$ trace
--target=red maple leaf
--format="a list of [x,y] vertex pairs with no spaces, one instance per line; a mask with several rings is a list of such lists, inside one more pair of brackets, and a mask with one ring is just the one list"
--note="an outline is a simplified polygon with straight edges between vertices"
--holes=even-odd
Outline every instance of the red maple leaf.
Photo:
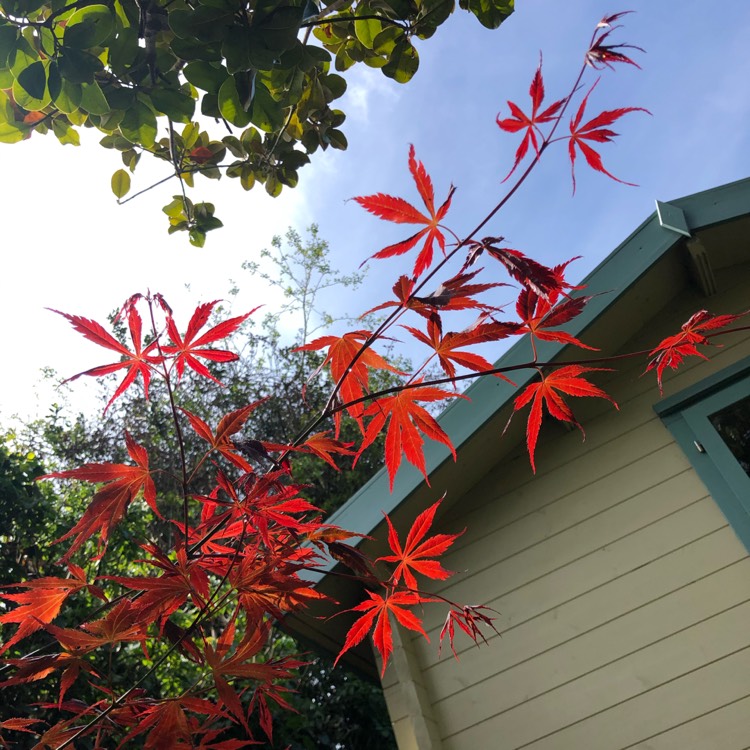
[[427,322],[427,334],[410,326],[404,326],[417,340],[433,349],[439,360],[440,365],[448,377],[455,378],[456,372],[454,364],[476,372],[482,372],[492,369],[493,365],[483,357],[473,352],[460,351],[461,348],[481,343],[499,340],[519,331],[519,326],[494,322],[480,324],[461,332],[448,332],[443,335],[440,319],[434,312]]
[[613,14],[602,19],[597,26],[597,29],[608,29],[598,33],[585,57],[587,65],[599,70],[605,67],[613,69],[613,63],[624,63],[632,65],[640,69],[640,66],[620,50],[627,49],[633,49],[644,52],[643,48],[630,44],[605,44],[608,38],[620,26],[611,26],[615,21],[633,11],[626,11]]
[[237,354],[229,351],[205,348],[210,344],[225,338],[235,332],[240,325],[254,312],[258,309],[257,307],[246,314],[223,321],[214,326],[199,336],[199,332],[207,323],[213,309],[219,300],[198,305],[190,320],[183,339],[179,333],[171,315],[167,315],[167,333],[174,345],[166,345],[161,350],[166,354],[172,356],[176,355],[174,362],[178,377],[182,376],[186,365],[199,374],[215,382],[220,383],[210,372],[204,364],[197,359],[198,357],[215,362],[226,362],[235,361],[239,358]]
[[423,237],[425,241],[416,259],[412,275],[417,278],[429,267],[432,261],[435,240],[445,254],[445,237],[440,228],[440,223],[448,211],[455,188],[451,186],[448,197],[436,211],[434,201],[434,191],[431,179],[427,173],[422,162],[416,160],[413,144],[409,152],[409,169],[429,215],[424,214],[404,199],[380,193],[369,196],[353,198],[366,210],[382,219],[396,223],[422,224],[426,226],[407,239],[387,247],[371,256],[371,258],[383,258],[396,256],[409,252]]
[[517,314],[522,321],[522,326],[519,331],[541,340],[550,341],[574,345],[585,349],[596,350],[596,347],[589,346],[567,332],[550,330],[565,324],[579,315],[583,310],[591,297],[566,297],[560,304],[556,304],[560,294],[554,293],[547,300],[527,288],[521,290],[516,305]]
[[42,476],[37,479],[71,479],[96,483],[105,483],[96,492],[90,504],[76,525],[53,543],[77,536],[71,546],[61,559],[64,563],[90,537],[96,532],[100,531],[100,552],[94,559],[99,559],[104,552],[110,531],[123,517],[129,504],[142,489],[144,498],[153,511],[161,517],[156,505],[156,489],[149,470],[148,457],[146,450],[135,442],[128,432],[126,432],[126,444],[129,455],[136,465],[95,463],[86,464],[76,469],[54,473]]
[[155,340],[142,349],[142,322],[139,314],[133,304],[126,304],[128,325],[133,347],[133,352],[122,344],[95,321],[47,308],[67,319],[76,331],[92,342],[121,355],[121,361],[106,365],[98,366],[70,377],[65,382],[70,382],[82,376],[100,376],[110,374],[122,369],[127,369],[127,373],[106,405],[104,410],[105,414],[111,404],[133,384],[139,374],[142,375],[145,395],[148,399],[148,390],[153,367],[162,361],[161,357],[151,354],[156,348]]
[[577,145],[589,166],[593,169],[606,175],[612,179],[623,184],[633,186],[636,184],[627,182],[616,177],[604,168],[600,154],[586,142],[604,143],[611,142],[618,134],[608,127],[624,115],[631,112],[640,111],[650,114],[647,109],[639,107],[628,107],[605,111],[583,124],[581,122],[590,95],[599,81],[596,81],[582,101],[577,113],[571,120],[570,125],[569,155],[571,162],[571,170],[574,194],[576,189],[575,169],[576,151]]
[[681,328],[681,332],[666,338],[650,352],[651,360],[646,368],[646,372],[656,369],[659,388],[663,393],[662,384],[663,371],[667,368],[676,370],[686,356],[696,356],[707,359],[696,347],[700,345],[710,345],[710,341],[704,333],[724,327],[750,312],[745,311],[738,314],[712,315],[706,310],[699,310]]
[[85,572],[77,565],[69,564],[68,568],[72,576],[64,579],[52,577],[45,577],[20,583],[2,584],[6,588],[27,588],[25,592],[15,594],[0,594],[1,598],[14,602],[20,606],[0,616],[0,623],[18,623],[19,627],[13,635],[0,649],[1,654],[13,645],[42,627],[56,618],[64,601],[70,595],[85,588],[90,590],[96,596],[106,601],[104,595],[98,587],[89,585],[86,580]]
[[528,151],[529,145],[532,145],[538,156],[540,152],[538,138],[544,138],[538,125],[552,122],[556,119],[558,112],[564,103],[565,99],[558,100],[541,112],[539,111],[545,95],[545,91],[541,69],[542,65],[541,58],[528,92],[532,101],[532,115],[528,116],[514,103],[507,100],[512,116],[503,120],[498,113],[496,120],[497,124],[503,131],[514,133],[525,130],[524,136],[516,152],[514,163],[510,171],[502,181],[506,181],[513,173]]
[[417,582],[411,570],[433,579],[445,580],[454,573],[443,568],[440,561],[426,558],[435,558],[443,554],[463,532],[456,534],[437,534],[425,539],[424,538],[433,522],[435,514],[440,504],[439,500],[419,515],[415,520],[402,547],[395,529],[388,515],[385,516],[389,529],[389,545],[394,554],[378,558],[378,560],[398,563],[390,579],[395,586],[403,576],[406,587],[417,590]]
[[608,371],[604,368],[590,368],[577,365],[568,365],[548,373],[541,373],[540,380],[531,384],[514,400],[514,413],[532,401],[527,424],[527,444],[531,466],[535,473],[535,451],[545,405],[549,414],[558,420],[571,423],[580,429],[585,439],[585,433],[561,394],[579,397],[598,397],[607,399],[617,407],[613,399],[601,389],[581,377],[584,373],[598,371]]
[[334,663],[338,663],[343,654],[363,640],[374,625],[373,641],[382,659],[382,677],[393,649],[392,633],[389,613],[393,613],[398,623],[409,629],[421,633],[429,642],[429,638],[422,626],[421,621],[413,612],[403,607],[419,604],[428,600],[412,592],[394,592],[384,598],[375,592],[367,591],[369,598],[347,611],[366,612],[355,621],[348,632],[345,642]]
[[[342,337],[330,336],[323,336],[294,350],[297,351],[314,351],[328,347],[328,351],[324,360],[317,372],[326,365],[330,365],[331,379],[340,386],[338,392],[340,400],[344,403],[355,401],[369,392],[369,369],[384,369],[397,374],[405,374],[391,365],[371,348],[367,349],[355,360],[364,343],[371,335],[371,331],[359,330],[346,333]],[[364,408],[361,403],[347,409],[350,415],[360,423]],[[337,436],[340,425],[340,413],[336,412],[335,419]]]
[[433,402],[458,396],[438,388],[426,387],[406,390],[378,399],[367,408],[363,415],[372,417],[367,426],[358,457],[377,437],[390,417],[385,443],[385,460],[392,490],[395,477],[403,456],[422,473],[429,485],[424,457],[423,448],[424,443],[420,432],[448,447],[455,460],[456,453],[448,436],[433,417],[416,402],[421,401]]
[[509,275],[522,285],[528,287],[541,296],[548,297],[551,293],[559,292],[562,288],[562,280],[555,270],[544,265],[530,258],[520,251],[506,247],[499,247],[504,237],[484,237],[481,242],[473,241],[468,242],[470,250],[466,265],[471,265],[479,254],[485,251],[502,264]]
[[82,625],[80,629],[72,629],[62,628],[49,624],[45,625],[45,629],[69,652],[77,656],[85,655],[104,645],[112,645],[124,642],[144,642],[147,637],[148,623],[143,619],[134,603],[127,599],[123,599],[103,618]]
[[495,619],[485,614],[482,610],[492,610],[488,607],[481,605],[467,605],[459,609],[450,609],[440,633],[438,655],[440,655],[444,638],[447,633],[449,637],[450,646],[455,658],[459,659],[454,646],[455,624],[472,639],[477,646],[480,638],[487,645],[487,640],[481,630],[480,625],[490,626],[499,636],[499,632],[492,623]]
[[253,410],[267,399],[261,399],[243,407],[233,411],[220,419],[215,435],[205,421],[185,409],[180,409],[188,418],[194,431],[214,449],[236,466],[246,472],[252,471],[252,467],[238,451],[236,446],[230,437],[241,430]]
[[398,301],[387,301],[365,312],[361,317],[388,307],[406,307],[425,317],[429,317],[435,310],[454,310],[477,309],[488,311],[499,309],[498,308],[484,304],[472,298],[474,295],[506,284],[498,283],[468,284],[483,269],[478,269],[470,273],[461,273],[442,283],[430,294],[423,296],[411,296],[416,285],[415,280],[403,275],[399,277],[392,289]]

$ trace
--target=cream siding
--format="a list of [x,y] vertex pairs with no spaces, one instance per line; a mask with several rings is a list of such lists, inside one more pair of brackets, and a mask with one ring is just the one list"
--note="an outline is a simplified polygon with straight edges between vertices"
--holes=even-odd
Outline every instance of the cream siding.
[[[436,643],[445,611],[436,606],[425,615],[432,644],[411,637],[410,672],[420,691],[421,712],[436,724],[444,750],[593,750],[742,749],[750,746],[750,626],[750,558],[683,454],[651,408],[658,397],[652,375],[641,377],[642,363],[617,374],[596,379],[620,403],[619,413],[605,402],[575,401],[575,407],[586,428],[587,439],[545,422],[537,460],[539,473],[533,478],[523,450],[511,455],[465,494],[441,520],[441,531],[467,530],[444,563],[458,574],[433,590],[460,603],[485,603],[497,610],[497,625],[503,636],[488,635],[489,645],[478,649],[457,634],[458,663],[446,645],[439,660]],[[666,393],[673,393],[750,354],[750,338],[746,333],[730,336],[708,363],[695,360],[667,380]],[[626,348],[641,348],[670,333],[706,301],[687,292]],[[712,312],[747,308],[750,274],[733,269],[718,279],[725,290]],[[400,685],[389,675],[385,693],[397,727],[405,718]]]

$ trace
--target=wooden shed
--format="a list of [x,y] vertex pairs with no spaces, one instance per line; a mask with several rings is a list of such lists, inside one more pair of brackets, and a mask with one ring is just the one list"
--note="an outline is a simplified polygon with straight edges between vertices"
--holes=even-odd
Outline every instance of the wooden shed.
[[[386,475],[378,474],[337,513],[332,522],[381,540],[363,545],[370,554],[382,554],[385,532],[382,511],[390,513],[400,531],[447,490],[436,530],[452,532],[468,529],[442,560],[456,575],[431,589],[463,604],[486,604],[496,610],[500,637],[491,633],[482,648],[456,636],[457,661],[446,647],[438,658],[437,639],[446,611],[435,604],[424,613],[431,643],[394,625],[395,654],[382,682],[400,750],[744,750],[750,742],[750,331],[722,336],[721,346],[705,350],[709,360],[692,358],[676,373],[667,373],[661,399],[652,373],[643,376],[647,356],[622,362],[619,371],[594,378],[619,404],[619,412],[603,399],[579,399],[573,405],[587,438],[550,419],[543,424],[533,475],[525,449],[523,415],[501,436],[516,389],[492,377],[479,380],[466,392],[472,401],[457,401],[439,418],[459,452],[455,465],[443,446],[430,444],[426,455],[432,488],[413,467],[401,468],[391,495]],[[600,293],[568,330],[608,354],[648,349],[675,331],[698,309],[730,314],[750,308],[750,180],[745,180],[663,204],[586,278],[587,293]],[[336,654],[352,621],[343,616],[327,621],[301,617],[286,623],[295,633]],[[348,607],[360,601],[363,593],[347,579],[325,573],[316,584]],[[350,653],[350,664],[376,678],[379,672],[368,643]],[[555,343],[541,346],[540,359],[565,361],[581,355]],[[521,339],[500,361],[501,365],[527,361],[529,342]],[[518,385],[531,381],[532,374],[521,374]]]

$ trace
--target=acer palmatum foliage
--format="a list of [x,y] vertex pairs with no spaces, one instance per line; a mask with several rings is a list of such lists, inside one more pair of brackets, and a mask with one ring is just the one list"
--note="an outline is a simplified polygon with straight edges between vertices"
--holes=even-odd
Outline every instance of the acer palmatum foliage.
[[[240,405],[213,425],[179,404],[185,369],[214,382],[208,363],[230,361],[237,356],[216,344],[233,333],[251,313],[211,325],[215,302],[200,304],[182,330],[162,295],[133,295],[121,311],[131,343],[127,346],[95,320],[60,312],[83,337],[115,354],[117,359],[72,377],[125,373],[106,407],[136,384],[147,392],[155,377],[164,380],[180,466],[180,508],[158,491],[159,467],[150,466],[148,448],[124,433],[129,463],[91,463],[46,475],[49,480],[75,480],[96,486],[87,510],[57,542],[70,542],[60,555],[61,574],[14,584],[1,597],[14,608],[0,615],[0,623],[16,627],[1,649],[6,661],[1,686],[6,688],[50,678],[59,680],[58,702],[35,707],[35,715],[3,721],[0,730],[37,734],[37,749],[73,747],[80,738],[93,745],[233,750],[260,742],[253,722],[272,743],[273,725],[269,704],[289,708],[279,681],[288,679],[301,660],[264,654],[271,623],[324,597],[308,585],[303,574],[337,561],[367,588],[338,658],[371,635],[385,670],[393,649],[392,622],[425,636],[422,608],[432,604],[448,608],[439,646],[447,638],[454,654],[457,631],[478,644],[497,620],[484,605],[457,603],[433,593],[422,582],[450,577],[439,559],[463,532],[430,534],[441,501],[419,514],[403,540],[387,515],[389,553],[371,562],[351,541],[359,535],[326,523],[293,476],[296,456],[303,453],[335,466],[356,458],[384,432],[386,466],[391,486],[404,457],[429,480],[424,454],[424,438],[439,442],[456,458],[452,440],[425,406],[463,397],[454,389],[460,381],[484,375],[511,378],[495,366],[488,344],[528,335],[533,356],[525,366],[538,376],[515,397],[514,412],[530,406],[526,432],[531,467],[544,414],[579,427],[570,397],[612,398],[592,381],[605,358],[561,364],[538,361],[536,342],[550,341],[588,351],[594,348],[560,328],[581,314],[590,299],[564,278],[570,261],[548,268],[496,236],[476,237],[524,181],[550,144],[567,142],[572,169],[580,151],[589,167],[614,180],[591,143],[604,145],[616,136],[608,127],[637,106],[605,111],[582,122],[596,83],[584,93],[565,137],[554,135],[582,84],[586,69],[634,63],[625,52],[637,46],[611,43],[612,24],[624,14],[615,14],[600,21],[570,92],[546,106],[541,62],[530,84],[531,114],[509,101],[510,116],[496,118],[501,130],[522,136],[506,181],[526,163],[525,169],[473,232],[462,239],[445,225],[454,188],[437,208],[432,180],[411,146],[407,166],[425,210],[383,192],[355,199],[364,209],[384,220],[418,226],[416,233],[369,256],[381,260],[416,252],[410,275],[401,275],[393,287],[394,298],[373,308],[389,312],[378,327],[319,337],[299,350],[323,353],[317,376],[327,377],[332,391],[326,406],[301,433],[280,444],[241,434],[248,419],[261,402]],[[675,367],[739,315],[712,316],[701,310],[676,334],[654,347],[646,370],[656,369],[659,385],[665,369]],[[112,531],[126,523],[132,506],[143,500],[158,533],[141,541],[136,576],[101,573]],[[425,362],[411,373],[400,372],[374,346],[403,330],[428,351]],[[63,606],[83,591],[102,602],[77,628],[53,624]],[[122,648],[143,650],[144,668],[123,687],[113,682],[113,663]],[[184,684],[152,695],[146,689],[175,658],[180,660]],[[400,385],[373,393],[370,374],[379,369],[402,377]],[[190,486],[198,470],[211,462],[215,467],[213,488],[199,493]],[[183,435],[191,429],[206,448],[193,465],[186,458]],[[357,445],[338,438],[343,413],[353,419],[361,434]],[[30,654],[16,655],[20,644],[43,631],[48,642]],[[475,311],[475,321],[451,331],[450,314]],[[482,258],[507,277],[501,282],[483,279]],[[83,682],[92,687],[88,701],[70,697]],[[440,368],[445,377],[427,377],[428,366]],[[515,316],[503,311],[515,299]]]

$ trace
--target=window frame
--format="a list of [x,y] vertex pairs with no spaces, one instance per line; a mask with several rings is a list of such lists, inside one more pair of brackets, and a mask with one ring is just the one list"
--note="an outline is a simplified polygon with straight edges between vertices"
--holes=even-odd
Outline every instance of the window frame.
[[710,415],[739,400],[750,395],[750,357],[747,357],[690,387],[656,404],[654,410],[668,428],[744,545],[750,551],[750,478],[744,471],[709,419]]

